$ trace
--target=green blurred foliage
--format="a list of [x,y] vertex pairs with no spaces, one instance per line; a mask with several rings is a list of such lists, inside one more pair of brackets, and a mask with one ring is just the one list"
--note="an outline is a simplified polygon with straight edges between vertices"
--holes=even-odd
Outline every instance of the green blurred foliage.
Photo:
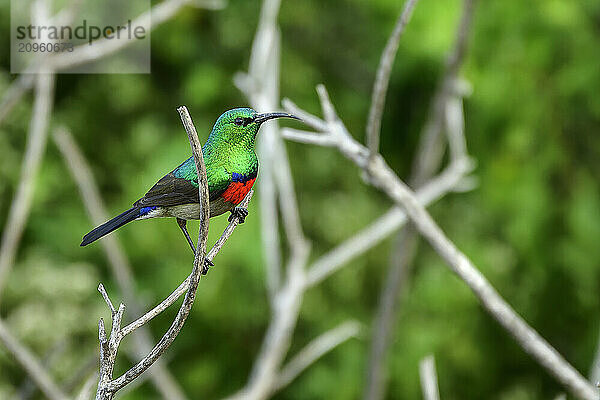
[[[473,93],[465,102],[468,147],[478,164],[479,186],[471,193],[450,195],[430,209],[444,230],[475,263],[508,301],[582,373],[588,374],[599,331],[600,240],[600,3],[592,0],[478,1],[468,55],[461,75],[473,85]],[[259,1],[232,0],[224,11],[210,11],[190,8],[152,32],[152,75],[60,75],[52,124],[69,126],[91,165],[109,210],[115,214],[126,208],[155,181],[189,155],[189,146],[174,108],[183,103],[190,108],[202,140],[221,111],[247,103],[232,83],[233,73],[246,69],[260,8]],[[109,314],[96,290],[98,280],[105,283],[115,302],[121,299],[100,246],[78,247],[80,239],[91,227],[78,192],[55,145],[50,140],[38,181],[33,208],[0,311],[14,332],[40,356],[65,341],[65,349],[52,365],[52,373],[62,381],[97,352],[97,319]],[[435,353],[443,399],[538,399],[554,397],[562,388],[485,313],[467,287],[450,272],[427,244],[422,244],[395,325],[395,336],[387,361],[390,399],[419,399],[418,362],[427,353]],[[201,283],[192,316],[164,358],[190,398],[218,398],[243,386],[261,342],[270,313],[266,295],[256,196],[246,223],[239,228],[215,261],[217,265]],[[349,130],[362,139],[377,62],[402,5],[395,0],[283,2],[280,16],[282,36],[281,93],[309,111],[321,112],[313,87],[323,81]],[[412,158],[460,13],[460,1],[421,0],[401,42],[390,85],[382,133],[382,153],[403,178],[409,175]],[[333,150],[288,143],[303,223],[315,258],[383,213],[391,205],[387,198],[361,181],[357,168]],[[351,317],[370,327],[387,267],[391,239],[352,263],[306,295],[291,354],[320,333]],[[116,232],[132,263],[139,296],[150,306],[164,297],[189,273],[192,257],[173,220],[136,222]],[[347,342],[312,366],[275,398],[286,399],[354,399],[362,396],[369,329],[364,337]],[[0,128],[0,226],[4,226],[18,179],[32,105],[29,94]],[[9,355],[0,347],[0,399],[27,378]],[[150,325],[156,337],[162,335],[175,313],[171,310]],[[149,382],[123,397],[137,399],[157,397]],[[8,39],[9,6],[0,4],[0,34]],[[211,220],[210,243],[221,233],[226,217]],[[14,77],[1,72],[0,92],[4,92]],[[128,366],[126,339],[117,373]],[[0,51],[0,66],[8,71],[9,53]]]

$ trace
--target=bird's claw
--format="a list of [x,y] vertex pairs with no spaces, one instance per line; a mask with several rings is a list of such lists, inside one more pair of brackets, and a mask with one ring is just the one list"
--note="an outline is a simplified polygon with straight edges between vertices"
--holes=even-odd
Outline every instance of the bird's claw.
[[240,207],[235,207],[231,210],[231,214],[228,219],[229,222],[232,222],[234,218],[238,218],[238,223],[244,223],[246,218],[248,214],[248,210],[246,208]]
[[210,267],[214,266],[214,263],[208,259],[206,257],[204,260],[203,267],[201,273],[202,275],[206,275],[209,270]]

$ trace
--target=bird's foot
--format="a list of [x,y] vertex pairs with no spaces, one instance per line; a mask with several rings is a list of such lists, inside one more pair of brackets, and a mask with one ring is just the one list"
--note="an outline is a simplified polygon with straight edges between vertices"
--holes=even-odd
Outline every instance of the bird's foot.
[[238,223],[244,223],[246,218],[248,214],[248,210],[246,208],[240,207],[235,207],[231,210],[231,214],[228,219],[229,222],[232,222],[234,218],[238,218]]
[[202,275],[206,275],[209,270],[210,267],[214,266],[214,263],[206,258],[204,260],[203,267],[201,273]]

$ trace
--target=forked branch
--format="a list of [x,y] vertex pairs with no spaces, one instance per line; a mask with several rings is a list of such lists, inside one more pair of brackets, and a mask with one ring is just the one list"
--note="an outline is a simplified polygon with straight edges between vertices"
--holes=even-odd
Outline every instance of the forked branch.
[[99,288],[111,312],[112,326],[110,335],[107,339],[102,318],[99,323],[100,355],[100,377],[97,391],[96,399],[112,399],[117,391],[121,389],[138,377],[153,364],[175,339],[183,326],[191,310],[200,278],[205,256],[206,243],[208,234],[209,208],[208,202],[209,200],[207,177],[201,148],[193,122],[186,107],[182,106],[178,110],[189,139],[196,166],[199,187],[200,207],[200,228],[197,248],[187,290],[182,304],[173,322],[170,327],[160,340],[144,358],[118,378],[112,380],[112,375],[119,345],[125,335],[120,327],[125,307],[122,303],[116,311],[102,285]]
[[367,148],[360,144],[352,137],[335,112],[324,86],[319,85],[317,89],[321,102],[325,119],[312,127],[316,129],[326,124],[327,130],[312,134],[318,137],[326,137],[335,143],[335,147],[344,155],[367,173],[373,185],[384,192],[396,205],[402,208],[420,233],[444,260],[451,270],[459,276],[470,288],[490,315],[494,317],[506,331],[512,335],[523,349],[579,399],[597,400],[597,390],[543,338],[504,300],[465,254],[460,251],[448,238],[428,213],[412,191],[387,164],[381,156],[376,156],[372,162],[368,162],[369,152]]

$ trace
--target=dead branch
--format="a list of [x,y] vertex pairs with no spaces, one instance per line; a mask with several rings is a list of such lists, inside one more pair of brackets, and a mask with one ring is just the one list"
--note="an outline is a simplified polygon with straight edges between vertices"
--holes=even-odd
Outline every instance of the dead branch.
[[430,355],[421,360],[419,367],[423,397],[424,400],[439,400],[440,398],[437,379],[437,375],[435,367],[435,360],[433,355]]
[[[182,304],[171,326],[159,341],[145,357],[118,378],[112,380],[112,375],[119,345],[124,336],[121,327],[121,322],[125,307],[122,303],[116,313],[107,294],[102,294],[111,310],[112,318],[112,327],[110,337],[106,337],[103,320],[101,319],[99,325],[100,353],[100,376],[96,396],[97,400],[112,399],[115,393],[137,378],[154,363],[176,338],[191,311],[205,258],[206,243],[208,234],[209,212],[209,194],[205,167],[200,143],[198,139],[196,130],[187,109],[183,106],[178,109],[189,139],[196,166],[199,187],[200,205],[200,228],[196,253],[187,291]],[[98,290],[104,291],[101,285]]]
[[[438,170],[442,161],[444,142],[440,139],[441,123],[438,119],[446,116],[446,123],[451,162],[467,158],[462,99],[455,89],[451,94],[448,89],[449,82],[456,82],[459,69],[466,53],[466,44],[471,24],[473,9],[473,0],[465,0],[463,4],[463,12],[457,28],[456,39],[447,59],[446,70],[436,93],[428,120],[423,131],[427,135],[434,135],[422,140],[416,154],[410,181],[411,188],[420,187],[431,178],[433,173]],[[390,258],[390,263],[375,318],[363,399],[378,400],[384,397],[386,382],[384,363],[392,335],[392,322],[400,305],[401,293],[416,254],[418,232],[410,226],[399,234]],[[440,128],[432,131],[431,126]],[[438,109],[439,102],[444,109]]]
[[12,334],[5,325],[4,321],[0,318],[0,340],[6,349],[13,355],[15,359],[23,368],[44,394],[48,398],[52,400],[66,400],[69,398],[58,386],[51,377],[38,359],[34,356],[32,352],[20,343]]
[[367,145],[372,156],[378,153],[381,123],[385,104],[386,93],[389,85],[389,81],[394,61],[399,45],[400,39],[412,15],[414,9],[418,0],[407,0],[390,37],[382,53],[374,84],[371,103],[366,130],[366,139]]
[[469,286],[489,314],[495,318],[505,330],[511,334],[525,351],[575,395],[584,399],[595,400],[597,396],[595,388],[580,375],[556,350],[519,316],[499,294],[475,266],[448,238],[427,212],[411,190],[398,177],[381,156],[376,157],[373,162],[369,162],[369,150],[357,142],[349,133],[335,112],[324,86],[320,85],[317,88],[328,129],[320,135],[331,135],[331,139],[336,141],[336,147],[343,155],[367,172],[372,184],[387,194],[394,203],[404,209],[407,215],[421,234],[454,272]]
[[[64,158],[70,172],[79,189],[84,205],[92,223],[96,226],[107,220],[109,216],[102,201],[101,196],[90,167],[69,131],[65,127],[56,129],[52,137]],[[116,235],[111,235],[105,238],[100,243],[108,259],[112,274],[115,278],[126,304],[128,305],[130,317],[142,314],[142,308],[135,295],[135,289],[130,264]],[[152,382],[163,397],[174,400],[182,400],[186,398],[182,390],[160,359],[150,371]],[[141,358],[151,350],[154,340],[149,329],[143,328],[134,337],[134,345],[136,358]]]
[[35,99],[31,119],[26,149],[21,168],[21,173],[18,186],[11,204],[6,224],[3,231],[0,248],[0,297],[13,264],[15,255],[27,221],[31,207],[35,187],[35,183],[46,146],[48,131],[48,126],[53,103],[54,83],[55,78],[53,74],[39,74],[35,80],[36,84]]

